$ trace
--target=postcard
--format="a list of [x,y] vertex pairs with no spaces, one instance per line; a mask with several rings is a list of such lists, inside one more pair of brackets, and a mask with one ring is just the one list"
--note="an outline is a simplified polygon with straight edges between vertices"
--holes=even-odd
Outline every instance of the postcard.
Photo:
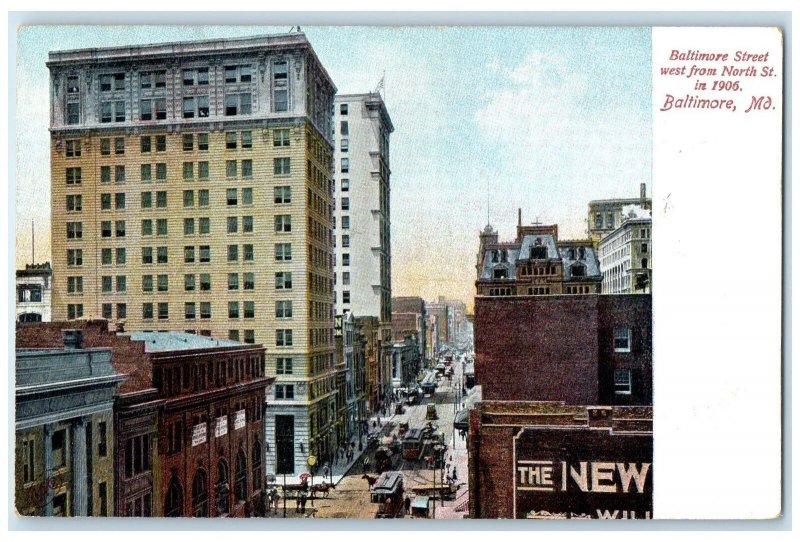
[[104,517],[394,520],[399,529],[422,520],[770,519],[781,515],[781,270],[783,98],[783,36],[779,27],[445,27],[28,26],[18,29],[16,77],[16,309],[14,389],[14,511],[22,521],[38,517]]

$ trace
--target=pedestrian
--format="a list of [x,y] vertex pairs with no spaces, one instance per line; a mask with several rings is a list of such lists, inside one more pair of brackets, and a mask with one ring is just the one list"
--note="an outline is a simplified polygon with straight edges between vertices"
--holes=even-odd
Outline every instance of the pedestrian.
[[457,471],[455,466],[453,466],[453,472],[452,477],[455,481],[457,478]]
[[296,498],[296,512],[298,512],[299,514],[301,507],[301,498],[299,494],[298,494]]
[[300,500],[301,506],[301,513],[305,514],[306,510],[306,506],[307,498],[305,494],[305,493],[301,496]]
[[405,513],[408,514],[410,513],[411,505],[411,501],[410,496],[406,496],[404,501],[405,509]]

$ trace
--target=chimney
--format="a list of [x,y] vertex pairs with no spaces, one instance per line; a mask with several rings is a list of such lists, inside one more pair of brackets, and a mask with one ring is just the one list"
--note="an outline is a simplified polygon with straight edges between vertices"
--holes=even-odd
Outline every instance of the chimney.
[[522,226],[521,209],[522,208],[518,208],[518,227],[520,227]]
[[68,329],[62,330],[64,349],[81,349],[83,346],[83,331],[76,329]]
[[646,198],[646,185],[645,183],[641,183],[640,186],[640,198],[643,200],[647,199]]
[[125,321],[123,320],[119,320],[121,321],[116,322],[116,332],[119,333],[124,333],[125,331]]

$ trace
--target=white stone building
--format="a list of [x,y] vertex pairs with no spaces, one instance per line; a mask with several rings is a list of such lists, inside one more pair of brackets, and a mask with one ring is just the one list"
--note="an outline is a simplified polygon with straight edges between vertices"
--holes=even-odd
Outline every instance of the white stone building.
[[25,270],[16,270],[16,288],[17,292],[16,305],[16,322],[51,322],[52,270],[49,262],[42,264],[26,264]]
[[598,252],[602,277],[602,293],[607,294],[630,293],[652,293],[652,249],[651,234],[652,226],[651,211],[635,205],[631,205],[623,208],[621,225],[606,236],[599,243]]

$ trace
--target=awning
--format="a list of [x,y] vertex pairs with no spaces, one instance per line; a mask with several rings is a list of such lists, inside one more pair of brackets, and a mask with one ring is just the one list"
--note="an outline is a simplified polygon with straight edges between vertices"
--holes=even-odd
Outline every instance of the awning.
[[471,408],[464,408],[456,413],[454,420],[454,428],[458,430],[465,430],[465,431],[469,429],[469,419]]

